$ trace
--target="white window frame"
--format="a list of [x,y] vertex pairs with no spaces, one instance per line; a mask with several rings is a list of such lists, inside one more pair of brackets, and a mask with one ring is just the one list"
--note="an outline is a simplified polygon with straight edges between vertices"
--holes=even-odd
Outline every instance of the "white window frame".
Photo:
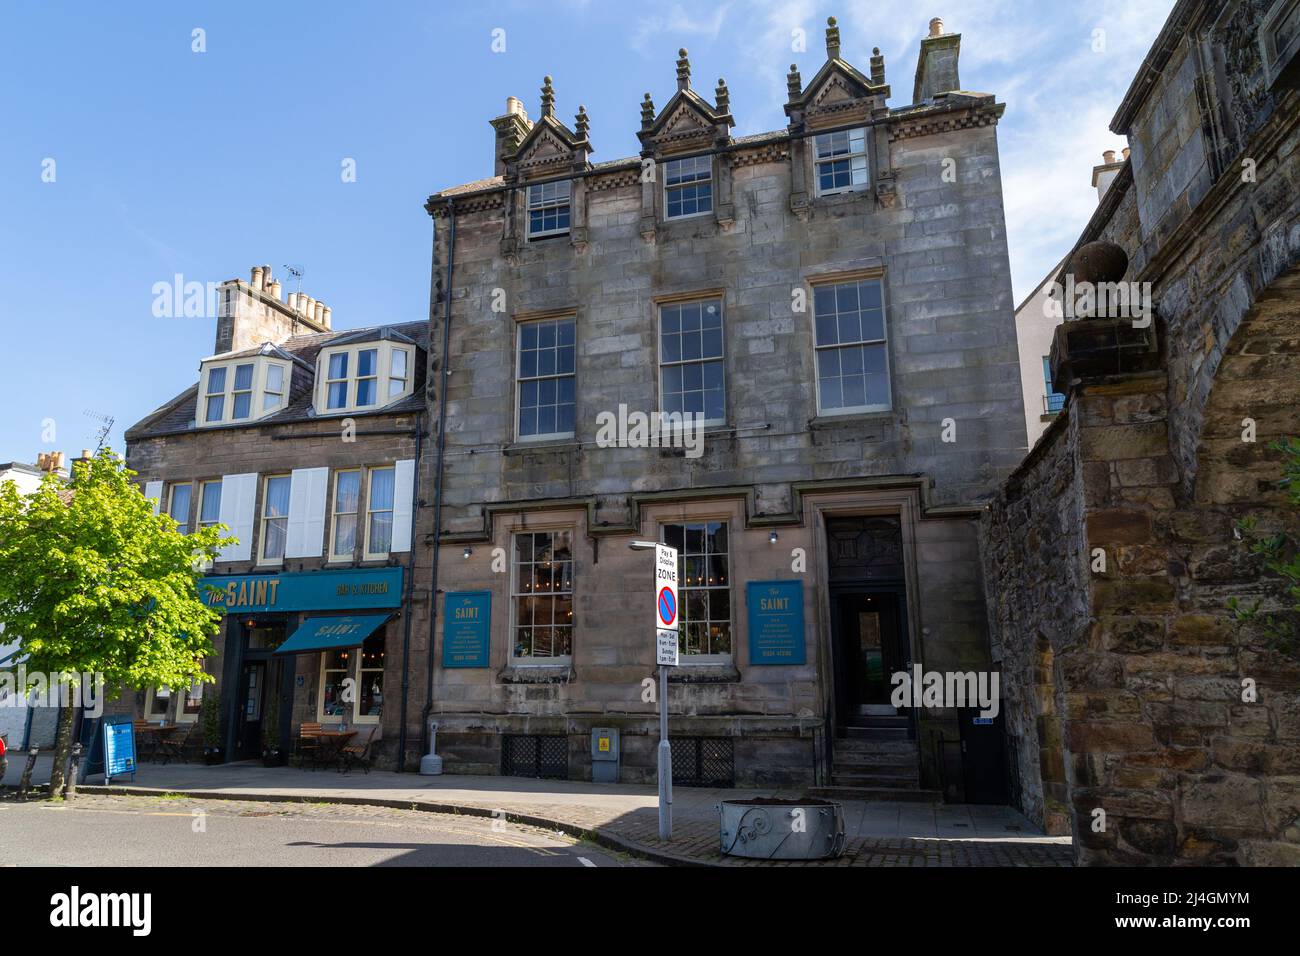
[[[190,482],[178,482],[170,485],[168,489],[168,505],[166,511],[168,515],[178,522],[178,532],[182,534],[188,534],[191,529],[190,515],[194,505],[194,484]],[[174,515],[175,503],[175,494],[179,488],[185,488],[189,490],[190,498],[184,515],[179,518]]]
[[[843,130],[833,130],[815,135],[813,139],[813,171],[815,191],[816,196],[829,196],[865,190],[869,187],[871,179],[870,163],[867,152],[867,130],[864,126]],[[840,162],[848,159],[850,170],[850,183],[844,186],[823,189],[821,185],[821,167],[825,164]],[[829,142],[830,138],[838,134],[847,134],[849,145],[849,152],[822,156],[823,140]],[[861,148],[855,148],[856,137],[861,137]],[[861,182],[856,177],[860,170],[862,175]],[[860,158],[861,164],[855,163]]]
[[[168,710],[174,724],[191,724],[197,721],[199,713],[186,714],[183,702],[188,699],[202,701],[203,683],[198,681],[185,688],[183,694],[170,688],[160,687],[150,687],[146,696],[144,715],[146,720],[151,723],[160,716],[153,712],[153,704],[160,699],[166,699]],[[174,709],[172,705],[173,697],[176,697]],[[162,716],[165,720],[169,714],[165,712]]]
[[[892,373],[890,359],[889,318],[884,276],[862,276],[864,277],[831,278],[818,282],[809,289],[813,307],[808,310],[812,320],[810,330],[813,346],[813,373],[816,397],[816,414],[821,417],[864,414],[892,411]],[[890,399],[888,403],[835,408],[822,408],[822,384],[818,360],[819,354],[824,351],[836,350],[857,345],[883,345],[885,360],[885,377],[886,391]],[[832,345],[819,345],[817,341],[817,322],[816,293],[818,289],[873,282],[878,283],[880,291],[882,339],[863,339],[852,342],[838,342]]]
[[[385,673],[386,667],[372,668],[362,668],[364,644],[355,647],[340,649],[348,652],[349,658],[345,669],[325,667],[330,658],[330,652],[320,652],[319,657],[316,714],[317,721],[325,725],[340,721],[340,715],[327,715],[324,711],[324,692],[326,675],[331,672],[340,673],[354,681],[354,695],[350,706],[352,712],[344,717],[344,721],[351,726],[359,725],[363,726],[378,725],[382,719],[382,715],[361,715],[360,710],[362,698],[361,685],[364,673],[373,672]],[[385,625],[381,625],[371,636],[386,641]]]
[[[222,482],[219,478],[215,480],[205,480],[198,482],[197,509],[195,513],[196,517],[195,525],[199,529],[220,524],[220,504],[222,488]],[[203,505],[208,488],[216,488],[217,518],[203,520]]]
[[[380,552],[371,550],[371,540],[372,514],[388,513],[390,522],[390,548],[392,536],[392,523],[396,507],[396,465],[384,465],[366,469],[365,483],[364,508],[363,512],[365,524],[364,530],[363,559],[369,561],[386,560],[392,551],[387,550]],[[372,507],[372,499],[375,473],[388,472],[393,474],[393,489],[394,499],[390,507],[376,509]],[[359,501],[359,508],[363,502]]]
[[[331,500],[330,525],[330,547],[328,560],[335,563],[355,561],[356,551],[360,539],[364,483],[364,470],[358,469],[342,469],[335,471]],[[356,509],[351,512],[342,512],[338,511],[339,499],[339,484],[343,477],[353,475],[357,477],[357,492]],[[356,523],[354,530],[354,541],[352,550],[346,553],[336,551],[338,518],[351,516]]]
[[[318,416],[346,415],[351,413],[377,411],[404,399],[413,393],[413,372],[414,350],[408,345],[395,344],[386,340],[376,340],[322,349],[318,356],[314,405]],[[362,377],[358,375],[360,352],[373,350],[377,353],[374,375]],[[356,401],[361,381],[375,380],[375,402],[367,405],[358,405]],[[347,370],[345,378],[333,379],[328,378],[331,357],[347,354]],[[329,385],[345,382],[345,405],[338,407],[328,407]],[[407,374],[405,379],[392,375],[392,356],[395,351],[407,352]],[[400,392],[390,395],[391,382],[401,382]]]
[[[664,371],[666,367],[681,367],[717,361],[721,363],[723,371],[722,391],[723,395],[722,418],[704,418],[702,424],[707,428],[726,424],[728,414],[727,389],[725,314],[721,295],[695,299],[666,301],[656,303],[655,335],[658,370],[658,380],[659,408],[666,412],[665,406]],[[721,353],[716,358],[680,359],[673,361],[665,361],[663,353],[663,309],[697,304],[703,306],[716,302],[719,313],[719,321],[722,344]]]
[[[714,171],[712,155],[696,156],[665,159],[662,163],[663,197],[663,215],[665,221],[678,221],[712,215],[716,196]],[[669,197],[671,192],[708,183],[709,189],[709,208],[691,213],[673,215],[669,214]],[[670,185],[670,170],[675,165],[689,163],[698,166],[702,160],[708,171],[707,178]]]
[[268,474],[263,477],[263,483],[259,521],[259,531],[257,543],[257,565],[283,565],[285,558],[284,554],[278,557],[270,557],[266,556],[267,528],[270,521],[283,522],[284,531],[282,537],[287,551],[288,539],[288,522],[289,518],[287,503],[290,497],[286,496],[286,510],[283,516],[269,516],[267,512],[269,504],[269,489],[273,480],[283,479],[287,482],[292,482],[292,476],[288,474]]
[[[197,427],[251,423],[281,410],[287,403],[292,375],[291,363],[260,356],[239,359],[204,362],[199,393],[199,407],[195,419]],[[280,368],[282,377],[281,391],[277,393],[266,391],[270,367]],[[249,415],[238,418],[234,417],[235,395],[249,394]],[[252,366],[249,387],[236,390],[235,383],[238,367]],[[208,400],[219,396],[222,400],[222,414],[220,418],[208,419]],[[212,372],[223,369],[224,380],[222,391],[211,391]],[[272,396],[278,396],[275,404],[268,407],[265,401]]]
[[[388,357],[388,375],[387,380],[389,394],[386,400],[392,400],[395,396],[391,393],[394,383],[400,383],[400,387],[396,395],[404,395],[411,378],[411,364],[412,358],[410,350],[394,346],[390,349]],[[399,376],[396,371],[395,366],[398,355],[403,357],[403,374]]]
[[[512,666],[528,667],[537,666],[562,666],[571,664],[573,647],[577,631],[574,611],[577,605],[576,576],[575,531],[571,526],[521,529],[511,532],[509,539],[510,582],[510,609],[507,647],[508,661]],[[557,534],[568,534],[570,560],[569,590],[545,592],[547,596],[568,596],[570,605],[569,641],[571,650],[568,655],[547,657],[517,656],[515,652],[516,634],[518,626],[517,599],[538,596],[531,589],[521,590],[519,578],[520,564],[518,560],[516,542],[521,535],[547,534],[553,537]]]
[[[531,184],[527,187],[525,199],[525,209],[526,233],[529,240],[542,239],[569,234],[572,228],[573,209],[572,204],[572,179]],[[561,228],[532,230],[532,212],[542,210],[544,218],[546,210],[557,210],[561,208],[568,208],[569,224]],[[563,196],[558,195],[561,185],[567,188]],[[547,192],[551,187],[555,187],[553,195],[548,196]]]
[[[576,374],[578,351],[576,315],[563,315],[516,322],[515,340],[515,393],[513,430],[517,440],[521,442],[534,442],[572,438],[576,435],[577,402]],[[574,429],[541,434],[523,435],[520,426],[520,413],[522,408],[523,386],[525,382],[552,380],[558,381],[566,378],[573,380]],[[532,375],[525,378],[522,373],[523,347],[523,331],[526,326],[539,326],[545,324],[556,324],[558,337],[558,324],[567,322],[573,327],[573,339],[574,367],[571,371]],[[559,345],[557,337],[557,359]]]
[[[733,659],[736,637],[736,617],[735,590],[733,586],[731,571],[734,554],[732,548],[732,529],[729,520],[718,518],[682,519],[665,521],[659,524],[659,542],[666,543],[666,529],[671,526],[683,528],[683,544],[688,529],[693,526],[721,525],[726,531],[727,547],[726,558],[728,577],[724,584],[688,584],[685,574],[686,553],[679,549],[678,576],[679,634],[683,635],[679,644],[679,656],[691,664],[730,664]],[[732,651],[724,653],[690,654],[685,648],[685,628],[691,623],[687,618],[687,590],[727,590],[730,615],[728,621]],[[706,555],[706,574],[709,569]],[[712,623],[713,619],[709,618],[707,623]]]

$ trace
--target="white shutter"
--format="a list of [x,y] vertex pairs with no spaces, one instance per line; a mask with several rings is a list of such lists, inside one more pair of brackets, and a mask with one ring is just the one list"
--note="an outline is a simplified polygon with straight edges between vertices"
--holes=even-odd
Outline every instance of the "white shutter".
[[413,500],[414,488],[414,459],[395,461],[393,519],[392,538],[390,552],[409,552],[411,548],[411,523],[414,504]]
[[229,528],[227,535],[238,539],[238,543],[222,549],[217,558],[224,561],[245,561],[251,559],[254,524],[254,516],[258,479],[258,473],[247,473],[223,476],[219,516],[219,521]]
[[152,500],[154,516],[160,513],[161,500],[164,482],[160,481],[150,481],[146,483],[144,491],[144,497]]
[[318,557],[322,554],[325,523],[325,508],[329,471],[327,467],[306,469],[296,469],[292,470],[288,521],[287,527],[286,558]]

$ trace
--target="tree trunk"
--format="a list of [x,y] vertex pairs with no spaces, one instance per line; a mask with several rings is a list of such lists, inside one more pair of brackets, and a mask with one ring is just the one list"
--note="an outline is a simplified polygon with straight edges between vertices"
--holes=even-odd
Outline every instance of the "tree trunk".
[[71,750],[75,709],[71,698],[67,705],[63,706],[60,711],[56,745],[50,783],[50,797],[55,798],[62,795],[65,782],[65,770]]

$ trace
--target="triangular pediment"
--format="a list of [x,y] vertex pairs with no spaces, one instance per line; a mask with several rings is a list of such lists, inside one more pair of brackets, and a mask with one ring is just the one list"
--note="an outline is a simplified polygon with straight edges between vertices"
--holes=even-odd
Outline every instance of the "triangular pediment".
[[843,60],[836,58],[827,61],[807,85],[800,97],[788,104],[787,108],[801,108],[805,110],[825,109],[882,94],[887,88],[873,85],[869,78]]
[[711,137],[719,124],[725,124],[729,129],[733,122],[729,113],[719,111],[691,89],[687,88],[677,92],[657,115],[651,126],[637,134],[643,143],[664,143]]
[[534,125],[521,142],[515,153],[517,161],[530,164],[543,163],[553,160],[568,159],[575,149],[586,145],[570,130],[552,116],[543,116]]

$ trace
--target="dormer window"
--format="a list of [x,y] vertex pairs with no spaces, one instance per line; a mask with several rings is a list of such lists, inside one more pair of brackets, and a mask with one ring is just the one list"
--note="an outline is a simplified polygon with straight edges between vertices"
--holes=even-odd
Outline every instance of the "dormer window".
[[318,367],[324,370],[317,392],[316,408],[324,413],[340,413],[377,408],[412,394],[411,373],[412,347],[385,341],[380,341],[322,350]]
[[204,363],[200,391],[201,426],[241,423],[258,419],[281,409],[286,405],[290,370],[289,363],[260,356],[252,359]]
[[712,160],[709,155],[668,161],[665,165],[665,219],[686,218],[712,212]]
[[866,151],[866,132],[865,127],[822,134],[815,136],[815,155],[817,195],[822,196],[854,191],[866,188],[869,178]]
[[566,180],[528,186],[528,235],[531,240],[567,234],[570,230],[571,210],[571,182]]

